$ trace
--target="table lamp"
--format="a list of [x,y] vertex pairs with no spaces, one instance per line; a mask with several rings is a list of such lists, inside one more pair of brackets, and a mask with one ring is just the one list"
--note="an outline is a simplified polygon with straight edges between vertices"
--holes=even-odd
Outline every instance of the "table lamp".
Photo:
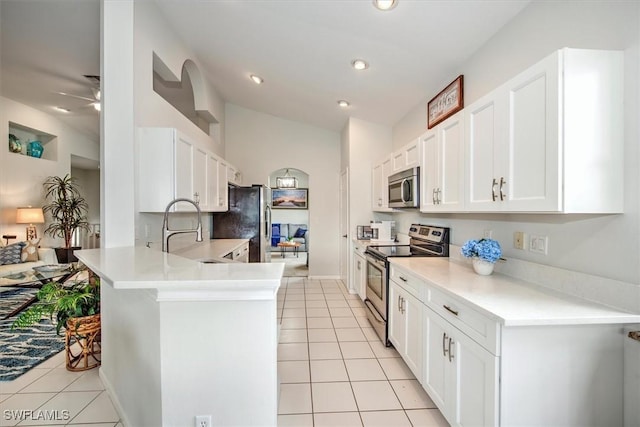
[[26,228],[26,239],[29,240],[37,238],[37,232],[36,228],[33,224],[40,224],[44,223],[44,217],[43,213],[42,208],[35,208],[28,206],[30,207],[21,207],[17,208],[16,223],[19,224],[29,224]]

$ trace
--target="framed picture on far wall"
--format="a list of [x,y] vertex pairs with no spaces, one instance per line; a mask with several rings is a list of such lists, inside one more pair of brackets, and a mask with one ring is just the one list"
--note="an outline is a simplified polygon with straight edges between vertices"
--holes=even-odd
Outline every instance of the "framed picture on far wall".
[[272,209],[308,209],[308,189],[304,188],[292,189],[272,189]]

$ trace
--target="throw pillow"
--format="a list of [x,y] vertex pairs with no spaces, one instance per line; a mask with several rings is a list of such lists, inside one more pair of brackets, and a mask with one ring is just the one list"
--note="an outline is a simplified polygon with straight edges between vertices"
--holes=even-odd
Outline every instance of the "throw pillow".
[[293,237],[298,238],[302,238],[304,237],[307,230],[306,229],[298,228]]
[[25,242],[19,242],[0,248],[0,265],[18,264],[21,263],[21,256],[22,250],[25,245]]
[[39,260],[38,251],[38,246],[41,239],[30,239],[32,240],[24,241],[25,245],[22,250],[21,254],[21,258],[22,262],[30,262]]

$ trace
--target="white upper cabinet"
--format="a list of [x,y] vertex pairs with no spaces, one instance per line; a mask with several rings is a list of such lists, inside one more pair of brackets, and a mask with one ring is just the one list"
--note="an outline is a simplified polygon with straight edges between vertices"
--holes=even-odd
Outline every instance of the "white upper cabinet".
[[452,212],[464,210],[464,117],[463,113],[457,113],[423,135],[420,139],[422,160],[421,175],[422,184],[421,189],[421,202],[420,211],[425,212],[441,211]]
[[392,154],[392,171],[393,173],[416,167],[420,165],[420,140],[416,139],[407,144],[397,151]]
[[209,207],[207,185],[208,187],[208,176],[207,163],[208,153],[204,150],[197,147],[193,147],[193,171],[192,175],[193,179],[193,186],[192,190],[193,194],[193,199],[199,206],[203,210],[208,210]]
[[217,203],[215,211],[228,211],[228,166],[227,162],[223,159],[219,159],[218,168],[217,193]]
[[239,185],[238,186],[242,184],[242,176],[239,170],[234,166],[230,164],[228,164],[228,169],[227,173],[228,177],[228,182],[235,185]]
[[228,210],[228,190],[226,174],[227,176],[227,166],[225,160],[209,152],[207,160],[208,167],[207,168],[207,189],[208,211],[217,212]]
[[[139,128],[138,133],[137,146],[138,186],[138,207],[141,212],[164,212],[168,203],[177,198],[194,199],[193,190],[193,152],[194,146],[192,142],[172,128]],[[172,206],[172,211],[187,211],[195,209],[190,204],[179,203]]]
[[621,52],[571,49],[562,49],[541,61],[482,98],[465,108],[466,211],[595,213],[611,213],[622,212],[623,157],[622,116],[622,89],[623,73]]
[[372,210],[380,212],[390,212],[393,210],[388,207],[388,178],[392,171],[392,156],[388,156],[383,160],[373,166],[372,171]]
[[[187,137],[173,128],[139,128],[137,138],[137,166],[138,208],[140,212],[164,212],[168,203],[177,198],[184,198],[192,200],[205,212],[227,210],[227,169],[226,162],[211,152],[197,145]],[[194,207],[188,203],[177,203],[171,208],[171,212],[194,211]]]

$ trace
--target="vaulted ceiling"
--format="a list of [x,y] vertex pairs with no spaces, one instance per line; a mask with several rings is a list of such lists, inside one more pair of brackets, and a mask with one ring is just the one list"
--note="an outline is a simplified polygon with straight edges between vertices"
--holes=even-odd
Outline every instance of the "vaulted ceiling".
[[[349,116],[391,126],[425,98],[429,98],[455,78],[461,64],[528,4],[529,0],[401,0],[393,10],[384,12],[375,9],[370,0],[238,0],[234,1],[156,0],[157,4],[174,30],[191,49],[204,68],[203,72],[226,101],[251,109],[340,132]],[[99,74],[99,47],[100,9],[98,0],[1,0],[0,5],[1,95],[58,116],[72,125],[98,138],[99,116],[84,99],[65,96],[61,92],[91,99],[93,89],[83,74]],[[355,71],[350,62],[357,58],[365,59],[371,65],[366,71]],[[248,80],[251,73],[261,76],[265,82],[258,86]],[[342,110],[337,104],[340,99],[348,100],[352,106]],[[69,113],[55,112],[54,105],[70,109]]]

